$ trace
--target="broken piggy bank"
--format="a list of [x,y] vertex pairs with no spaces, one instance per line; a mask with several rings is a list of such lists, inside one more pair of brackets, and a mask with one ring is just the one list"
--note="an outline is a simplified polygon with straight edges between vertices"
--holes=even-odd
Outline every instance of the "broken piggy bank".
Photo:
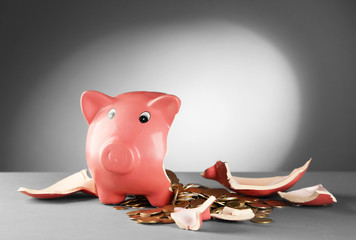
[[115,204],[123,201],[128,194],[145,195],[152,206],[163,206],[169,204],[172,194],[170,187],[171,183],[165,172],[163,164],[167,147],[167,135],[174,118],[180,107],[180,100],[177,96],[154,92],[131,92],[112,97],[96,91],[87,91],[82,94],[81,103],[82,112],[89,125],[86,144],[86,156],[89,169],[93,177],[100,202],[106,204]]

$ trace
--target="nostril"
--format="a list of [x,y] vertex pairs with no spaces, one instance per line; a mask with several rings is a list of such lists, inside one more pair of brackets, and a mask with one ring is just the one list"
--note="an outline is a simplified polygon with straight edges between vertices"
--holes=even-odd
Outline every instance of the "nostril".
[[101,156],[101,162],[104,168],[112,172],[121,174],[130,172],[133,168],[135,164],[136,160],[135,156],[130,148],[124,144],[122,143],[115,142],[108,144],[103,150]]

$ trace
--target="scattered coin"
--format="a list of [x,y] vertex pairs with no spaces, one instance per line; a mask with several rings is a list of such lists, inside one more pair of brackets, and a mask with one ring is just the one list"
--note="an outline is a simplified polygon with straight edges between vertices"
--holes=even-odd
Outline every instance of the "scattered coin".
[[263,203],[249,203],[249,206],[253,207],[251,208],[266,209],[271,209],[271,206],[268,205]]
[[158,214],[162,212],[162,208],[154,208],[156,209],[142,210],[141,209],[140,214],[142,217],[146,217]]
[[[205,202],[205,200],[211,196],[215,196],[217,199],[210,207],[211,214],[220,214],[225,206],[237,209],[252,209],[256,216],[251,221],[255,223],[271,223],[272,221],[269,216],[273,208],[289,206],[285,202],[277,200],[260,199],[255,197],[244,196],[234,193],[222,188],[208,188],[199,184],[191,183],[184,185],[180,183],[174,172],[167,170],[166,172],[172,183],[171,188],[173,192],[172,204],[159,208],[152,208],[145,196],[130,195],[127,199],[119,204],[120,206],[113,207],[118,210],[123,210],[129,207],[141,209],[139,210],[131,211],[126,213],[130,219],[138,223],[154,224],[155,223],[174,223],[174,221],[170,215],[174,210],[175,207],[190,208],[194,208],[198,207]],[[148,209],[143,209],[143,208],[151,207]]]
[[248,203],[252,203],[260,200],[260,199],[253,197],[240,196],[239,198],[240,200]]
[[163,218],[167,217],[166,213],[161,212],[161,213],[153,215],[150,215],[156,217]]
[[248,209],[252,209],[248,206],[244,205],[245,206],[243,206],[235,208],[241,210]]
[[126,205],[132,202],[133,200],[134,199],[130,199],[126,200],[120,203],[120,205]]
[[268,218],[254,218],[250,220],[255,223],[265,224],[274,222],[271,220],[273,219]]
[[189,208],[194,208],[198,207],[204,203],[205,201],[205,199],[198,198],[200,199],[195,199],[191,201],[190,202]]
[[225,189],[221,188],[203,188],[201,192],[206,195],[211,196],[216,196],[214,197],[219,198],[227,196],[231,193],[229,192]]
[[223,201],[234,201],[239,200],[239,198],[235,196],[227,196],[219,198],[216,200]]
[[180,195],[178,196],[183,197],[197,197],[201,195],[199,193],[191,192],[182,192],[178,194]]
[[140,204],[134,204],[136,205],[132,205],[131,207],[137,209],[142,209],[147,207],[147,206]]
[[222,213],[223,209],[223,207],[219,207],[211,210],[211,214],[218,214]]
[[128,217],[132,220],[136,220],[141,217],[138,213],[137,215],[134,215]]
[[179,180],[174,172],[170,170],[166,169],[166,173],[172,184],[175,183],[179,183]]
[[193,183],[189,183],[185,185],[184,188],[185,189],[194,187],[192,188],[206,188],[202,186],[203,185]]
[[165,224],[170,223],[174,223],[175,221],[171,218],[162,218],[161,217],[160,222]]
[[263,209],[253,209],[258,211],[253,211],[257,214],[270,214],[272,210],[272,209],[265,210]]
[[162,208],[163,212],[168,213],[174,212],[174,207],[176,206],[172,205],[167,205]]
[[135,221],[138,223],[143,223],[148,224],[157,223],[161,222],[160,218],[158,217],[140,217]]
[[182,196],[184,197],[179,197],[178,196],[177,201],[185,201],[183,202],[195,200],[195,198],[187,196]]
[[185,208],[189,206],[190,202],[188,201],[182,201],[180,202],[179,202],[174,206],[179,207]]
[[227,206],[231,208],[236,208],[243,207],[245,204],[242,202],[238,200],[232,200],[234,201],[229,201],[226,203],[226,207]]
[[275,200],[265,200],[264,202],[269,205],[276,208],[282,208],[288,206],[288,204],[283,201]]
[[185,192],[196,193],[201,193],[202,190],[200,188],[196,187],[192,187],[184,189]]
[[128,208],[124,206],[123,206],[115,206],[114,209],[119,210],[124,210]]
[[138,210],[134,211],[131,211],[126,213],[126,215],[130,216],[140,214],[140,211]]
[[268,216],[268,214],[262,213],[256,213],[254,218],[267,218]]

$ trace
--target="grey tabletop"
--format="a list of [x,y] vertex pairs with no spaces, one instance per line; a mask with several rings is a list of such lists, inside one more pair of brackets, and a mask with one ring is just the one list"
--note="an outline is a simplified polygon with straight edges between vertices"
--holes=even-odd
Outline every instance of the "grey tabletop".
[[[271,217],[275,222],[269,224],[256,224],[249,221],[241,222],[229,222],[214,220],[205,221],[198,232],[181,230],[174,224],[157,224],[153,225],[137,224],[129,219],[125,213],[131,210],[114,210],[112,206],[100,204],[97,198],[84,194],[79,193],[59,199],[45,200],[34,199],[15,191],[21,186],[37,189],[43,188],[71,174],[63,172],[48,172],[46,173],[0,173],[0,239],[151,239],[242,239],[354,239],[356,232],[356,193],[355,189],[356,177],[356,172],[309,172],[290,190],[321,184],[337,198],[338,202],[330,206],[324,207],[290,207],[272,210]],[[197,173],[176,173],[182,183],[198,183],[211,187],[222,187],[219,183],[204,179]],[[276,173],[232,173],[236,176],[247,177],[259,177],[279,175],[285,175],[289,173],[280,172]]]

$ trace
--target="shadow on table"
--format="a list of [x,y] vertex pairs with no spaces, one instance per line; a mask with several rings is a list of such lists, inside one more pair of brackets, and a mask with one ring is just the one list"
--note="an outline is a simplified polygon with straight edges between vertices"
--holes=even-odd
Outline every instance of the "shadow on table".
[[356,212],[356,204],[355,206],[356,200],[356,196],[354,195],[335,195],[337,202],[335,203],[335,207],[333,210],[333,211],[341,213],[348,215],[354,215]]
[[323,210],[337,214],[354,215],[356,212],[356,204],[355,206],[356,199],[356,195],[341,195],[337,194],[339,195],[335,195],[337,202],[329,205],[319,206],[298,206],[300,207],[293,206],[291,206],[295,208],[314,209],[319,209]]
[[81,192],[77,192],[63,197],[50,199],[45,199],[31,198],[32,201],[43,204],[43,203],[56,204],[63,204],[75,202],[91,201],[95,199],[99,202],[97,197],[92,195]]
[[[252,232],[248,228],[247,226],[252,224],[253,226],[253,223],[249,223],[249,221],[243,221],[239,222],[233,221],[227,221],[216,219],[210,219],[212,220],[205,221],[203,222],[201,228],[196,232],[203,233],[225,234],[229,235],[230,234],[240,233],[239,234],[247,233]],[[167,227],[177,230],[178,227],[174,224],[169,224]],[[267,225],[263,226],[260,225],[260,227],[268,227]],[[196,231],[192,231],[190,232],[194,232]],[[157,227],[159,226],[158,224]],[[186,230],[181,230],[184,231]]]
[[[250,223],[250,221],[243,221],[239,222],[233,221],[226,221],[217,219],[213,219],[209,221],[210,226],[205,226],[208,225],[204,222],[201,229],[200,228],[199,232],[213,233],[222,234],[232,234],[237,233],[241,234],[248,233],[250,232],[250,228],[249,225],[253,225],[255,223]],[[261,223],[259,227],[269,227],[266,225],[262,226]]]

